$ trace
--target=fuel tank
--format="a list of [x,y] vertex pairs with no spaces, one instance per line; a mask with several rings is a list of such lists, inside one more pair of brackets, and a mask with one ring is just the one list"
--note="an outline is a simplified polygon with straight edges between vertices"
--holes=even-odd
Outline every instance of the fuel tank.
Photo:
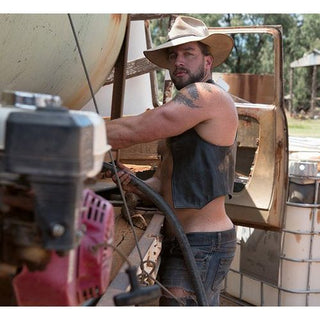
[[[24,91],[57,95],[61,97],[63,105],[71,109],[79,110],[90,100],[91,96],[87,80],[73,33],[68,14],[0,14],[0,93],[6,90]],[[110,73],[120,51],[126,29],[127,15],[123,14],[70,14],[94,93],[99,90]]]

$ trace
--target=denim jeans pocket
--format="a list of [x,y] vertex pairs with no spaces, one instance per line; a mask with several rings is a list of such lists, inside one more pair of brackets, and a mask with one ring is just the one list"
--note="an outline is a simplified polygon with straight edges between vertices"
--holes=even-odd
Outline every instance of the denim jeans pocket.
[[207,248],[202,248],[200,249],[196,247],[192,247],[192,249],[196,264],[198,268],[200,275],[202,281],[204,282],[206,279],[208,269],[208,265],[211,253],[209,252]]
[[233,259],[233,256],[228,256],[230,257],[221,257],[219,261],[218,267],[217,267],[213,282],[212,281],[212,285],[211,289],[214,291],[218,289],[221,283],[228,272]]

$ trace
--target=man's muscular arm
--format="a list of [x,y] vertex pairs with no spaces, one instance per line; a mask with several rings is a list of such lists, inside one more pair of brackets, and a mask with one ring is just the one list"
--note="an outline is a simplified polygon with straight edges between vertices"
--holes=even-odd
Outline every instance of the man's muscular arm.
[[125,117],[110,121],[106,123],[108,142],[114,149],[124,148],[139,143],[143,143],[166,138],[177,135],[195,126],[200,123],[209,119],[214,115],[213,110],[215,107],[215,103],[221,102],[222,97],[217,98],[222,92],[214,88],[213,85],[205,83],[194,83],[180,90],[176,97],[169,102],[161,106],[136,116]]

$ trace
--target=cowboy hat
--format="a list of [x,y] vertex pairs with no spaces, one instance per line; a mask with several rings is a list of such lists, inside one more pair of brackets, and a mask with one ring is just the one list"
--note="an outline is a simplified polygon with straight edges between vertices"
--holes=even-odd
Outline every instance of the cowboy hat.
[[144,51],[144,55],[154,64],[162,68],[168,69],[169,65],[167,49],[171,47],[176,46],[190,42],[199,41],[209,46],[210,52],[214,59],[212,68],[216,67],[225,61],[225,60],[229,55],[233,47],[233,40],[229,35],[218,33],[209,33],[207,26],[202,21],[192,17],[186,16],[178,16],[175,21],[168,35],[168,41],[154,48]]

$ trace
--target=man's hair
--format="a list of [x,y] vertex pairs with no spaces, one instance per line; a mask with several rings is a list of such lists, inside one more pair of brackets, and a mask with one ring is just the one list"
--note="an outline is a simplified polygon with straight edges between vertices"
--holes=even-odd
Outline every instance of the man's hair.
[[201,42],[198,42],[198,44],[203,55],[207,56],[211,55],[210,48],[209,46]]

